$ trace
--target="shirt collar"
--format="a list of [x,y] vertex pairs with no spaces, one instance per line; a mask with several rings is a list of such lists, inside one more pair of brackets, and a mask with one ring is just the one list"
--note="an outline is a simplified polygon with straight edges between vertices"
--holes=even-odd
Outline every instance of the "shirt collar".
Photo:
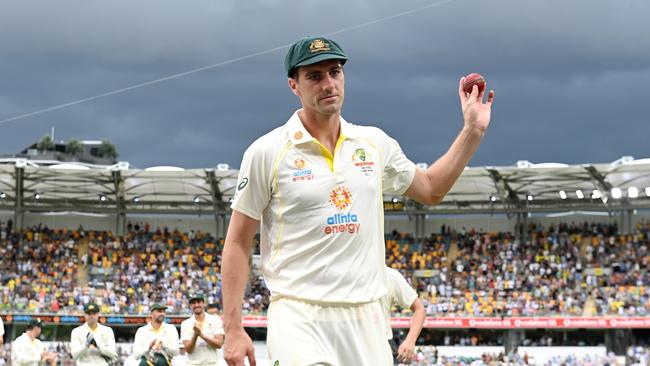
[[165,326],[165,322],[163,322],[158,330],[154,329],[151,323],[151,322],[147,324],[147,329],[151,331],[156,332],[161,331]]
[[[295,111],[286,124],[290,136],[291,142],[295,145],[309,142],[315,140],[305,128],[299,116],[299,112],[303,109]],[[357,137],[356,130],[356,126],[347,122],[343,117],[340,117],[341,135],[345,138],[350,138]]]

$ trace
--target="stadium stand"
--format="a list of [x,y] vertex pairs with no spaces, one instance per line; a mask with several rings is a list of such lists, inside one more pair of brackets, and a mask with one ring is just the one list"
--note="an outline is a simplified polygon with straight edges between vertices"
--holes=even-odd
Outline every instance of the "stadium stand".
[[[525,243],[517,242],[510,233],[482,233],[471,230],[465,234],[436,234],[419,241],[408,235],[393,233],[387,239],[387,264],[403,272],[419,292],[430,316],[486,316],[598,315],[643,316],[650,313],[650,304],[648,291],[650,255],[647,243],[647,224],[632,235],[617,235],[615,227],[593,225],[586,227],[551,227],[546,231],[531,230],[531,240]],[[162,228],[152,231],[144,225],[130,231],[125,237],[116,238],[109,232],[78,230],[55,230],[44,227],[34,227],[6,237],[0,249],[3,258],[0,288],[0,311],[35,313],[81,313],[82,307],[93,298],[101,299],[102,312],[106,314],[146,314],[151,301],[163,301],[170,306],[170,314],[181,314],[185,309],[185,295],[190,288],[200,288],[210,295],[209,302],[220,302],[219,268],[223,241],[201,232],[183,233]],[[268,303],[268,291],[256,276],[248,290],[245,311],[249,314],[262,314]],[[429,272],[428,277],[415,276],[416,270]],[[591,269],[607,269],[599,274]]]
[[631,235],[618,235],[615,225],[594,225],[551,227],[546,231],[531,227],[530,240],[524,243],[515,241],[511,233],[480,233],[473,230],[465,234],[457,234],[453,240],[447,235],[434,235],[421,241],[395,232],[387,241],[387,264],[401,271],[415,283],[413,271],[430,269],[429,277],[419,277],[416,285],[429,313],[438,316],[491,316],[597,315],[642,316],[650,313],[650,303],[647,289],[650,279],[647,269],[650,262],[646,229]]
[[[143,226],[128,233],[126,237],[116,238],[109,232],[88,231],[81,228],[77,230],[53,230],[46,227],[36,227],[25,230],[21,233],[9,235],[0,246],[0,257],[5,258],[0,265],[2,272],[0,276],[0,312],[82,314],[83,306],[93,299],[98,299],[103,314],[149,314],[148,305],[155,301],[165,302],[169,307],[168,314],[179,314],[187,311],[185,297],[190,289],[200,289],[209,295],[207,302],[220,303],[219,269],[223,240],[217,240],[208,234],[197,232],[182,233],[163,229],[150,232]],[[260,279],[255,279],[248,290],[245,310],[252,314],[262,313],[268,304],[268,292]]]
[[[447,227],[424,239],[395,231],[387,235],[386,259],[388,265],[401,271],[418,291],[430,317],[477,317],[496,318],[526,316],[647,316],[650,312],[648,236],[650,232],[650,223],[641,220],[633,234],[619,234],[616,224],[564,224],[545,227],[533,223],[528,228],[528,241],[521,242],[510,232],[490,233],[473,229],[456,231]],[[210,295],[208,302],[220,302],[219,272],[223,240],[201,231],[182,232],[165,228],[152,228],[146,223],[131,224],[125,236],[118,237],[107,231],[53,229],[43,226],[35,226],[19,232],[11,232],[9,222],[0,223],[0,313],[53,314],[82,314],[83,306],[92,299],[100,303],[104,314],[140,315],[148,313],[148,303],[161,300],[170,306],[169,314],[187,315],[185,296],[189,290],[198,288]],[[244,309],[248,315],[263,315],[269,301],[269,294],[258,274],[254,276],[246,294]],[[495,355],[463,360],[435,356],[429,348],[423,348],[416,364],[475,364],[501,362],[504,356]],[[454,334],[438,344],[452,346],[503,346],[503,340],[476,334]],[[648,360],[648,346],[640,345],[628,349],[628,359],[642,364]],[[522,339],[521,346],[555,346],[558,341],[546,334],[536,339]],[[593,359],[556,359],[550,364],[593,364]],[[394,308],[394,315],[408,315],[408,309]],[[66,355],[66,344],[53,345]],[[423,334],[421,344],[435,344]],[[10,344],[8,340],[3,347],[6,358]],[[126,346],[121,350],[124,357],[130,352]],[[71,364],[64,356],[62,365]]]

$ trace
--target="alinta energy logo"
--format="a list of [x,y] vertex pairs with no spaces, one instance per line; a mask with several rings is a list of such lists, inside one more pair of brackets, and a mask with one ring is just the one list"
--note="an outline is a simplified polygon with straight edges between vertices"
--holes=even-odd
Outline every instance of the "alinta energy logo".
[[294,160],[294,166],[300,170],[293,172],[293,182],[311,180],[315,177],[310,169],[305,169],[306,165],[305,160],[301,157],[299,157]]
[[[346,213],[337,213],[334,215],[327,218],[327,224],[324,229],[324,234],[331,234],[344,233],[355,234],[359,232],[360,224],[357,214],[348,212]],[[329,194],[329,203],[336,207],[338,211],[342,211],[348,208],[352,202],[352,195],[348,188],[344,186],[338,186]]]

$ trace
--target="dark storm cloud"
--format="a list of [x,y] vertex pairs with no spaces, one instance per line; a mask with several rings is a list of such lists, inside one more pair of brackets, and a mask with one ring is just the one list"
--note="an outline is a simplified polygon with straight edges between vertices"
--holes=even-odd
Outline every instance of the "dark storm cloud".
[[[497,93],[492,126],[471,165],[510,165],[520,159],[574,163],[613,161],[623,155],[649,157],[644,135],[648,120],[644,88],[650,85],[650,43],[645,18],[650,11],[648,1],[488,1],[456,0],[439,6],[334,35],[351,57],[346,67],[346,102],[343,115],[351,122],[379,125],[399,141],[412,160],[429,162],[444,153],[462,125],[456,90],[459,76],[476,70],[484,74]],[[0,49],[0,120],[22,114],[291,43],[303,35],[328,33],[434,3],[430,1],[195,1],[179,2],[165,1],[56,1],[4,1],[0,7]],[[283,67],[284,49],[235,63],[60,110],[0,125],[0,153],[15,152],[47,133],[55,124],[57,138],[110,139],[118,145],[122,158],[139,167],[158,165],[208,167],[224,161],[238,167],[242,152],[257,137],[284,122],[299,104],[287,88]]]

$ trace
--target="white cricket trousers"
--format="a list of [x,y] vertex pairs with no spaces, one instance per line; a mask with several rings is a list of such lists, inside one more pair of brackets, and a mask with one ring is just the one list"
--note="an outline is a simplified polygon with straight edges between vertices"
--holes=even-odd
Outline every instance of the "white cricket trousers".
[[268,313],[267,346],[271,365],[286,366],[310,366],[314,365],[333,366],[385,366],[392,365],[392,355],[385,333],[385,319],[379,302],[350,305],[325,305],[309,303],[287,298],[281,298],[271,302]]

